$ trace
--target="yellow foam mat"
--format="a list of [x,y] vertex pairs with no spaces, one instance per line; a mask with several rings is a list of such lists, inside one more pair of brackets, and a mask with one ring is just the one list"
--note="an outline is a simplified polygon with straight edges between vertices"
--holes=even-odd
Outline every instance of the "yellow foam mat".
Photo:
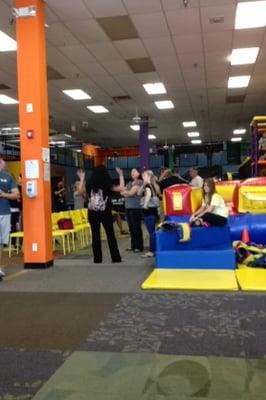
[[260,268],[251,268],[243,265],[239,265],[239,269],[236,272],[237,279],[239,284],[240,288],[245,291],[266,291],[266,269]]
[[238,286],[234,270],[207,270],[191,269],[187,270],[175,269],[155,269],[146,280],[142,284],[142,289],[169,289],[192,290],[223,290],[234,291],[238,290]]

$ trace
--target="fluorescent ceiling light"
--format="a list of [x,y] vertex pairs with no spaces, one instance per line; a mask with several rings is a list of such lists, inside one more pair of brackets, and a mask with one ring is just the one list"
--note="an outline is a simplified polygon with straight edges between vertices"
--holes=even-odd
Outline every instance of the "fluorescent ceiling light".
[[65,137],[71,138],[73,137],[69,134],[64,134]]
[[263,27],[266,25],[266,1],[251,1],[249,2],[242,2],[237,4],[235,23],[235,29],[243,29]]
[[1,95],[0,93],[0,103],[3,104],[17,104],[18,102],[18,101],[8,96],[4,95]]
[[104,107],[100,105],[96,105],[94,106],[87,106],[87,108],[91,111],[95,113],[107,113],[110,111]]
[[162,101],[156,101],[154,102],[157,108],[160,109],[173,109],[174,107],[174,105],[172,101],[170,100],[166,100]]
[[199,132],[187,132],[188,137],[192,138],[195,137],[199,137],[200,136]]
[[229,77],[228,82],[228,88],[243,88],[248,86],[250,79],[250,75],[246,75],[244,76],[239,76]]
[[246,129],[235,129],[233,132],[233,134],[237,135],[240,134],[245,134],[246,133]]
[[15,51],[17,50],[17,45],[16,41],[6,34],[4,32],[0,31],[0,52]]
[[82,150],[80,149],[78,149],[75,151],[81,153]]
[[201,144],[202,142],[203,141],[199,139],[197,140],[191,140],[191,143],[194,144]]
[[232,139],[231,137],[231,142],[238,142],[242,141],[242,137],[233,137]]
[[166,89],[164,85],[165,84],[158,82],[160,83],[153,83],[143,84],[143,86],[146,92],[150,95],[158,94],[162,94],[167,93]]
[[197,125],[196,121],[185,121],[181,124],[183,124],[183,127],[187,128],[192,127],[196,127]]
[[49,143],[52,145],[64,146],[65,145],[65,141],[50,141]]
[[148,137],[149,140],[153,140],[156,139],[156,136],[152,134],[149,134]]
[[80,89],[74,89],[70,90],[62,90],[65,94],[75,100],[82,100],[91,99],[91,95],[90,97],[87,93]]
[[130,125],[130,128],[135,131],[139,131],[140,130],[140,126],[137,124],[133,125]]
[[259,47],[254,47],[250,48],[247,48],[233,49],[230,59],[231,66],[232,65],[240,65],[251,64],[255,63],[258,55],[259,49]]

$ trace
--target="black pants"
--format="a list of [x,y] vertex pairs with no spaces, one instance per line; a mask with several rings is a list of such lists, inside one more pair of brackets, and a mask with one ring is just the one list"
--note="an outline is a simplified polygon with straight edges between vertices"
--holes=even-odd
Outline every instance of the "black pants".
[[98,263],[102,263],[102,250],[100,232],[100,227],[101,223],[103,224],[106,234],[110,251],[112,262],[120,262],[121,258],[118,247],[116,238],[114,233],[113,224],[113,220],[111,210],[101,211],[89,211],[89,222],[91,226],[92,236],[92,246],[94,258],[94,262]]
[[142,220],[142,209],[126,209],[126,217],[131,237],[131,246],[132,250],[137,249],[138,249],[143,252],[143,235],[141,226]]
[[213,213],[206,213],[201,217],[203,221],[208,223],[212,226],[222,226],[226,225],[227,222],[227,218],[223,217]]

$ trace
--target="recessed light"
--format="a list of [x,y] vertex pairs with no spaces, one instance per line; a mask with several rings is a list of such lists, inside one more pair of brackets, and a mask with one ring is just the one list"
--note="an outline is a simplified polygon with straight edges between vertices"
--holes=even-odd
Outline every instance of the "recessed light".
[[231,137],[231,142],[238,142],[242,141],[242,137],[233,137],[232,139]]
[[87,93],[80,89],[73,89],[69,90],[62,90],[63,93],[75,100],[82,100],[91,99],[91,95],[90,97]]
[[266,24],[266,1],[251,1],[247,2],[242,2],[237,4],[235,23],[235,29],[242,29],[255,28],[264,27]]
[[75,151],[81,153],[82,150],[80,149],[78,149]]
[[133,125],[130,125],[130,128],[135,131],[139,131],[140,130],[140,126],[137,124]]
[[163,83],[157,82],[159,83],[151,83],[143,84],[143,86],[145,90],[149,95],[162,94],[167,93],[166,89]]
[[259,49],[259,47],[254,47],[250,48],[247,48],[233,49],[230,59],[231,66],[232,65],[240,65],[251,64],[255,63],[258,55]]
[[250,79],[250,75],[246,75],[244,76],[239,76],[229,77],[228,82],[228,88],[243,88],[248,86]]
[[246,129],[235,129],[234,131],[233,129],[233,134],[237,135],[240,134],[245,134],[246,133]]
[[166,100],[162,101],[156,101],[154,102],[157,108],[160,109],[173,109],[174,107],[174,105],[172,101],[170,100]]
[[18,101],[8,96],[2,94],[1,96],[0,94],[0,103],[3,104],[9,105],[10,104],[18,104]]
[[198,139],[196,140],[191,140],[191,143],[194,144],[201,144],[202,142],[202,140]]
[[4,32],[0,31],[0,52],[15,51],[17,50],[17,42],[12,38],[6,34]]
[[185,121],[181,124],[183,124],[183,127],[187,128],[192,127],[196,127],[197,125],[196,121]]
[[153,140],[156,139],[156,136],[152,134],[149,134],[148,137],[149,140]]
[[107,113],[110,111],[103,106],[99,105],[94,105],[96,106],[87,106],[87,108],[91,111],[95,113]]
[[195,137],[199,137],[200,136],[199,132],[187,132],[188,137],[192,138]]

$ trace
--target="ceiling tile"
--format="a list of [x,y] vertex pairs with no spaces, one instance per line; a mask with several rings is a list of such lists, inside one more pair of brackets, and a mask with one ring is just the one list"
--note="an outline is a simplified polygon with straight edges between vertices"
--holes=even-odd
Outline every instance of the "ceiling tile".
[[90,10],[93,15],[97,18],[104,17],[108,17],[124,15],[127,13],[122,1],[120,0],[107,0],[109,1],[103,0],[83,0],[84,2]]
[[129,66],[132,70],[135,73],[139,73],[154,72],[155,70],[155,68],[151,59],[147,57],[148,58],[139,58],[126,60]]
[[[162,0],[163,9],[167,11],[171,11],[179,9],[183,9],[185,8],[183,0]],[[189,8],[192,8],[199,7],[199,0],[189,0]]]
[[151,38],[147,39],[143,39],[144,44],[150,56],[155,57],[160,56],[160,58],[164,58],[165,56],[170,57],[168,56],[175,57],[175,50],[171,39],[169,35],[164,37],[158,37],[154,39]]
[[132,72],[128,65],[125,61],[119,60],[115,60],[117,61],[105,61],[104,64],[105,69],[114,75],[121,74],[131,74]]
[[85,19],[92,18],[93,16],[89,11],[87,7],[84,4],[82,0],[55,0],[57,1],[51,0],[46,0],[46,2],[52,11],[59,16],[61,21],[65,22],[66,21],[80,20]]
[[67,22],[66,25],[79,39],[79,40],[85,44],[88,44],[100,42],[109,41],[109,39],[97,22],[96,20],[90,19],[90,20]]
[[107,43],[98,43],[88,44],[88,48],[92,53],[95,57],[97,59],[100,61],[117,60],[121,60],[122,58],[121,56],[115,47],[113,43],[109,42],[110,43],[106,42]]
[[179,10],[170,12],[166,12],[167,19],[170,27],[171,33],[174,35],[197,34],[201,32],[200,17],[198,8],[187,8]]
[[145,38],[153,38],[161,36],[165,36],[169,35],[169,32],[167,24],[163,13],[155,13],[151,14],[142,14],[132,15],[132,19],[134,23],[140,37]]
[[140,0],[123,0],[124,3],[130,15],[131,14],[139,14],[150,13],[159,12],[163,9],[161,9],[161,4],[160,0],[144,0],[146,1]]
[[204,64],[204,58],[203,53],[194,53],[192,54],[182,54],[178,56],[180,63],[180,65],[184,67],[194,67],[195,69],[199,69],[203,68]]
[[48,29],[46,31],[46,36],[50,43],[51,43],[55,46],[60,46],[78,44],[79,42],[78,40],[63,23],[59,22],[61,23],[56,23],[50,24]]
[[124,40],[116,41],[114,44],[117,49],[122,56],[123,58],[128,59],[141,58],[146,57],[148,56],[147,52],[140,39],[130,39],[128,40]]
[[89,50],[82,45],[75,45],[71,46],[66,46],[58,47],[58,50],[70,59],[75,65],[84,64],[96,61],[94,57],[89,51]]
[[233,48],[252,47],[260,47],[263,37],[264,33],[264,29],[263,28],[260,28],[256,29],[246,29],[236,30],[234,31],[233,42]]
[[192,53],[199,52],[203,52],[203,46],[201,36],[197,34],[194,35],[185,35],[173,36],[173,39],[177,53],[179,54]]
[[203,39],[204,37],[204,43],[205,51],[208,52],[222,51],[227,50],[229,55],[231,54],[232,46],[233,34],[232,30],[227,32],[220,32],[204,34]]
[[[236,4],[228,5],[221,4],[220,6],[212,7],[207,7],[201,8],[201,18],[203,30],[205,32],[215,32],[233,30],[235,21],[235,12]],[[215,17],[223,17],[224,21],[220,23],[214,23],[210,22],[210,18],[214,18]]]
[[99,24],[106,34],[112,41],[130,39],[138,38],[138,34],[134,25],[132,21],[128,15],[121,16],[116,16],[112,17],[98,18],[97,20]]

